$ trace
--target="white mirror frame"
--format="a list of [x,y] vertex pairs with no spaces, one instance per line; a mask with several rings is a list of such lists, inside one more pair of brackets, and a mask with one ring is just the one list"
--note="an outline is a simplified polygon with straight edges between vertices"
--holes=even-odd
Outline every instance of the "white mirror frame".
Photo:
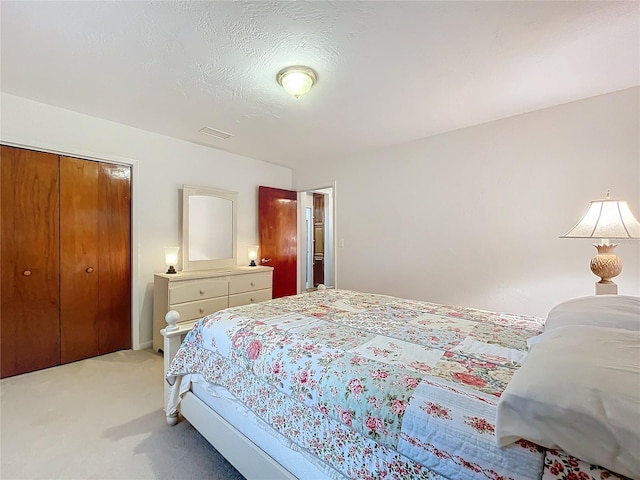
[[[203,270],[232,267],[237,265],[237,192],[208,187],[189,185],[183,185],[182,194],[182,254],[183,262],[182,266],[184,271]],[[192,237],[198,236],[194,226],[198,222],[209,224],[220,224],[221,220],[214,218],[196,219],[190,206],[190,197],[201,196],[217,198],[231,202],[231,219],[226,218],[226,225],[220,227],[224,236],[231,235],[231,252],[225,254],[219,258],[196,259],[189,259],[196,257],[191,250]],[[212,229],[212,242],[216,241],[214,237],[215,227],[208,226]],[[206,250],[206,245],[199,250]],[[218,241],[224,237],[218,236]]]

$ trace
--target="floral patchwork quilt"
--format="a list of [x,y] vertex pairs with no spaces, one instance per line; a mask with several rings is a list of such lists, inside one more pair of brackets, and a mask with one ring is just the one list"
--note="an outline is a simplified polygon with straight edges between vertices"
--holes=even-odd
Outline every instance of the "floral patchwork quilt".
[[[548,480],[557,479],[595,480],[620,477],[556,451],[548,451],[523,440],[504,448],[498,447],[494,436],[496,405],[502,391],[527,354],[526,340],[543,332],[543,322],[540,318],[483,311],[344,290],[322,290],[219,311],[204,318],[188,333],[168,372],[168,379],[179,392],[188,389],[188,374],[200,373],[207,381],[222,385],[273,428],[324,462],[334,478],[378,479],[479,479]],[[180,396],[175,391],[167,411],[175,411]]]

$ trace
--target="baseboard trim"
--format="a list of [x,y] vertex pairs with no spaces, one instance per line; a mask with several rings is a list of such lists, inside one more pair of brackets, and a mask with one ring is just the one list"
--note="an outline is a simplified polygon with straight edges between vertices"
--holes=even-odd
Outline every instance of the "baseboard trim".
[[153,342],[152,341],[148,341],[138,344],[138,345],[133,347],[133,350],[138,350],[151,349],[153,344]]

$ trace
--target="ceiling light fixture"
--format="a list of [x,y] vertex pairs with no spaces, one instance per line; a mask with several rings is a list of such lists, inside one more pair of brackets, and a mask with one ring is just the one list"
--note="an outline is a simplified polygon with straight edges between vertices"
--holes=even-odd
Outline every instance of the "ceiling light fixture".
[[311,68],[304,66],[291,66],[283,69],[277,74],[277,81],[284,89],[288,93],[298,98],[308,92],[318,79],[317,73]]

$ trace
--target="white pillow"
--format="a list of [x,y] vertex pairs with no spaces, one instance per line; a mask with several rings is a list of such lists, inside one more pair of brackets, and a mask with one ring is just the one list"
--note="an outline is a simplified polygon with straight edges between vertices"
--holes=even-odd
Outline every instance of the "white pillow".
[[604,327],[621,328],[629,330],[640,331],[640,297],[619,295],[600,295],[573,299],[558,304],[549,311],[545,324],[545,332],[561,326],[574,325],[595,325]]
[[640,332],[593,326],[578,326],[572,325],[553,329],[531,339],[529,352],[522,366],[515,373],[502,394],[497,406],[496,435],[499,446],[505,446],[522,438],[548,448],[558,448],[575,457],[636,479],[640,479]]

